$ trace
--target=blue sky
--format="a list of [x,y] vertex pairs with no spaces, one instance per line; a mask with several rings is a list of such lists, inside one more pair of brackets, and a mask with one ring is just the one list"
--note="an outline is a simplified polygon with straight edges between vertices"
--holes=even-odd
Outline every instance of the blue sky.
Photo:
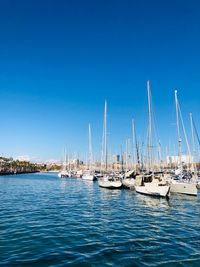
[[118,0],[113,1],[43,0],[26,1],[2,0],[0,4],[0,103],[1,111],[0,154],[13,156],[28,155],[32,158],[45,160],[50,159],[60,159],[63,147],[84,157],[87,149],[87,136],[88,122],[92,123],[93,147],[96,154],[100,153],[103,118],[103,108],[105,97],[108,102],[108,121],[110,148],[114,153],[118,153],[121,144],[125,144],[125,140],[131,136],[131,117],[135,117],[137,132],[141,140],[145,140],[147,128],[147,102],[146,81],[150,79],[158,131],[164,152],[166,147],[170,142],[171,150],[176,144],[175,112],[174,99],[174,89],[178,89],[179,99],[189,135],[189,111],[193,112],[196,123],[199,129],[200,69],[200,15],[200,1],[177,1],[160,1],[154,0],[150,1]]

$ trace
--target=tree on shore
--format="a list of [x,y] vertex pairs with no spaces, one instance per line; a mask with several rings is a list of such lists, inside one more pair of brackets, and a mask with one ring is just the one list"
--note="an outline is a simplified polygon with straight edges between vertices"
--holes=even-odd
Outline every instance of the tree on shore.
[[35,172],[40,171],[42,166],[38,164],[29,162],[27,161],[14,160],[13,158],[0,157],[0,172],[1,174],[8,173],[20,173],[31,172]]

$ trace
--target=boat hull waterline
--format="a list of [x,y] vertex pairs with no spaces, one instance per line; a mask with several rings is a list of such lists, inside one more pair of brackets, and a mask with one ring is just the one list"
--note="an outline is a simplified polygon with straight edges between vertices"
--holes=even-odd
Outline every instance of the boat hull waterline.
[[120,181],[102,181],[98,180],[99,187],[110,189],[120,189],[122,186],[122,182]]
[[170,185],[170,191],[171,193],[175,193],[189,195],[197,196],[198,191],[197,186],[196,184],[183,182],[179,182],[173,181]]
[[125,179],[121,181],[123,182],[122,183],[124,187],[130,189],[134,189],[135,187],[135,180],[133,179]]
[[141,194],[146,195],[158,197],[167,197],[169,196],[170,188],[169,186],[165,185],[160,186],[151,184],[151,183],[147,184],[143,185],[145,186],[135,186],[135,188],[136,192]]
[[95,179],[94,175],[83,175],[82,178],[84,180],[90,181],[94,181]]

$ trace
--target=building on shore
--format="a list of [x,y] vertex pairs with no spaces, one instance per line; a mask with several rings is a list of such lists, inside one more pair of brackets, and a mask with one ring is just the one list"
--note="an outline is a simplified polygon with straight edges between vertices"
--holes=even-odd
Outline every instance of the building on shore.
[[188,155],[182,155],[181,157],[177,156],[167,156],[167,164],[170,165],[177,165],[184,164],[188,165],[193,163],[193,159],[194,160],[192,156]]

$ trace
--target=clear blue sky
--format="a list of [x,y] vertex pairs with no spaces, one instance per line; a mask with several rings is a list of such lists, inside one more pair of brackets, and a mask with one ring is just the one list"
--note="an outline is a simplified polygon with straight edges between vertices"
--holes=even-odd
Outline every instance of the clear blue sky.
[[169,142],[173,144],[176,139],[174,96],[174,88],[178,89],[179,99],[187,126],[189,121],[189,112],[193,111],[196,122],[199,127],[200,71],[200,1],[168,0],[137,1],[131,0],[97,0],[93,1],[71,0],[1,0],[0,5],[0,105],[1,111],[0,154],[13,156],[29,155],[33,158],[50,159],[60,159],[63,146],[84,156],[87,149],[87,132],[88,122],[92,125],[94,150],[100,153],[103,118],[103,107],[105,97],[108,102],[108,114],[110,146],[114,154],[119,150],[120,144],[124,144],[126,138],[131,137],[131,119],[134,114],[138,134],[141,139],[145,139],[147,126],[147,104],[146,81],[150,78],[154,105],[160,139],[164,149]]

